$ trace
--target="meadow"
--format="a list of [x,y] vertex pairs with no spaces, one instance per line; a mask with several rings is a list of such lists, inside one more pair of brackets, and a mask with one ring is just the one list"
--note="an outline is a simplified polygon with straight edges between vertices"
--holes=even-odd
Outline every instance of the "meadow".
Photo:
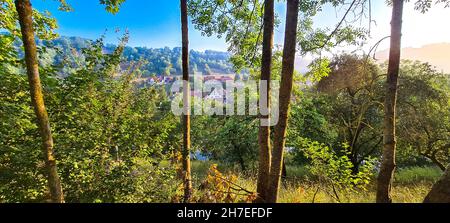
[[[284,179],[280,188],[280,192],[279,203],[339,203],[332,195],[323,189],[316,191],[321,186],[310,172],[307,166],[291,166],[287,165],[287,172],[288,176]],[[396,173],[392,194],[394,203],[421,203],[433,185],[439,178],[442,174],[442,171],[435,167],[423,166],[424,167],[417,166],[413,167],[399,168]],[[257,172],[253,170],[243,172],[236,166],[232,166],[225,164],[218,164],[218,170],[225,175],[233,175],[237,176],[237,184],[242,187],[250,191],[256,191],[256,180]],[[366,191],[360,190],[340,194],[340,203],[375,203],[376,198],[376,179],[373,178]],[[218,163],[210,161],[192,161],[192,167],[194,184],[199,185],[207,177],[210,166]]]

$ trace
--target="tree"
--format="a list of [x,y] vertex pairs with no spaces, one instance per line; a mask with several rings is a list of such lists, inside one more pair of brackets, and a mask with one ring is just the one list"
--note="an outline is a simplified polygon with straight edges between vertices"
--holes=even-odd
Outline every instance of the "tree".
[[338,131],[330,122],[328,118],[334,114],[334,109],[329,98],[322,94],[318,94],[314,92],[311,93],[305,92],[304,95],[300,95],[297,100],[292,106],[290,114],[287,145],[296,149],[293,152],[293,158],[296,164],[305,165],[306,159],[299,149],[303,146],[298,143],[298,138],[304,138],[324,144],[328,145],[329,147],[333,147],[338,141],[337,139]]
[[64,197],[60,180],[57,171],[56,160],[54,156],[53,145],[53,139],[48,115],[45,107],[41,84],[40,80],[36,45],[34,35],[32,8],[29,0],[16,0],[15,3],[21,29],[23,44],[24,44],[26,64],[32,102],[36,116],[43,144],[43,153],[47,170],[47,177],[49,189],[50,189],[51,201],[57,203],[64,203]]
[[[400,66],[401,43],[402,21],[404,0],[393,0],[388,4],[392,4],[393,8],[391,26],[391,43],[389,61],[387,78],[385,102],[384,106],[385,112],[384,125],[384,145],[381,165],[377,185],[377,203],[391,203],[392,201],[390,193],[391,191],[393,178],[396,167],[396,162],[395,158],[396,150],[396,109],[397,97],[398,77]],[[423,13],[427,12],[431,6],[432,0],[417,0],[415,4],[415,10],[419,10]],[[447,0],[437,0],[436,3],[441,3],[448,7],[450,2]]]
[[[202,31],[202,34],[210,36],[215,33],[220,37],[225,34],[227,43],[230,45],[229,50],[233,55],[231,60],[237,70],[245,67],[250,69],[252,73],[258,73],[260,70],[260,77],[261,81],[266,81],[268,86],[270,86],[270,80],[274,74],[272,64],[274,59],[272,50],[273,46],[273,29],[279,22],[275,19],[272,0],[261,1],[257,0],[227,1],[203,0],[193,0],[190,5],[190,11],[193,17],[193,22],[196,28]],[[353,0],[343,18],[330,35],[324,33],[329,30],[320,29],[314,30],[312,26],[312,22],[311,18],[321,10],[324,4],[331,3],[335,6],[347,3],[343,1],[325,1],[318,3],[314,1],[303,1],[299,9],[305,14],[299,25],[299,30],[303,30],[298,38],[301,46],[305,54],[309,52],[317,52],[323,49],[329,49],[334,46],[344,42],[356,42],[356,39],[364,36],[363,31],[359,29],[354,29],[350,26],[342,27],[349,12],[360,6],[363,6],[366,1],[359,1]],[[259,135],[260,155],[260,166],[258,176],[258,183],[257,187],[259,197],[255,202],[264,202],[266,196],[271,162],[270,135],[270,128],[265,126],[261,126]],[[268,96],[268,107],[270,107],[270,96]],[[264,94],[270,95],[270,88]],[[261,116],[261,119],[267,119],[267,116]],[[261,6],[261,2],[265,2]]]
[[[272,53],[274,29],[274,0],[265,0],[264,7],[263,38],[261,64],[261,81],[265,81],[267,88],[263,90],[260,84],[260,97],[264,97],[267,99],[267,108],[270,114],[270,86],[272,63]],[[260,125],[259,135],[258,133],[259,141],[259,164],[257,186],[258,198],[254,201],[259,202],[268,202],[267,197],[268,188],[270,177],[271,151],[270,132],[270,126],[266,125]],[[270,115],[260,115],[260,119],[269,120]],[[262,93],[266,94],[263,96]]]
[[[330,65],[331,71],[328,76],[321,79],[317,85],[318,91],[326,94],[329,98],[328,103],[333,107],[333,112],[328,115],[328,119],[337,131],[338,135],[337,139],[334,143],[334,147],[349,155],[349,158],[353,165],[353,174],[358,173],[360,164],[363,163],[368,156],[378,153],[382,140],[380,128],[382,124],[382,104],[383,92],[380,71],[377,65],[366,56],[346,55],[345,54],[333,59]],[[349,146],[343,149],[339,144],[345,141]]]
[[[20,47],[21,29],[18,19],[18,15],[15,4],[13,0],[0,0],[0,29],[7,32],[2,32],[0,36],[0,45],[2,46],[0,52],[0,86],[2,90],[0,98],[1,107],[0,112],[2,126],[0,147],[2,158],[0,162],[1,181],[3,193],[3,197],[8,201],[15,202],[23,201],[48,200],[48,184],[47,169],[43,162],[41,144],[35,142],[39,142],[41,138],[36,120],[36,115],[32,106],[28,78],[26,72],[26,63],[23,59],[23,50],[17,50]],[[56,21],[47,14],[32,9],[33,25],[34,34],[41,40],[48,40],[53,38],[58,35],[53,31],[56,27]],[[45,69],[43,69],[40,76],[42,82],[46,82],[49,78]],[[42,60],[44,52],[40,51],[39,54]],[[36,168],[37,160],[41,165]]]
[[123,62],[121,53],[126,42],[126,35],[118,46],[111,54],[103,53],[104,44],[102,39],[95,41],[93,45],[83,50],[86,59],[80,68],[72,72],[57,85],[52,92],[49,107],[54,125],[55,139],[58,143],[59,153],[59,168],[65,190],[69,192],[65,197],[66,202],[169,202],[172,194],[165,190],[172,190],[176,185],[174,181],[175,169],[163,169],[158,164],[163,160],[167,160],[172,151],[178,146],[177,138],[181,140],[181,134],[177,134],[177,126],[179,122],[170,111],[166,100],[163,86],[143,88],[136,86],[133,80],[140,76],[139,64],[133,64],[126,70],[117,70]]
[[[246,66],[257,67],[261,63],[261,81],[266,81],[268,87],[264,93],[268,101],[267,105],[269,108],[270,100],[270,83],[272,64],[272,59],[273,37],[275,23],[274,0],[265,0],[263,8],[259,0],[225,1],[203,0],[196,0],[191,2],[190,7],[190,12],[193,17],[193,22],[196,28],[202,31],[202,34],[210,36],[215,33],[219,36],[226,35],[226,40],[230,46],[229,50],[233,55],[231,60],[237,70]],[[270,162],[271,153],[270,148],[270,126],[260,126],[258,140],[260,149],[259,166],[257,189],[258,197],[255,202],[266,202],[267,187],[269,182]],[[268,116],[262,116],[259,118],[268,120]],[[262,44],[262,56],[259,52]],[[261,32],[263,37],[261,42]]]
[[[25,60],[31,97],[31,103],[34,109],[40,134],[43,142],[42,148],[45,161],[46,172],[51,201],[57,203],[64,203],[64,196],[56,165],[56,160],[54,156],[54,148],[52,132],[46,107],[44,102],[44,98],[41,81],[39,73],[39,66],[37,49],[35,39],[35,30],[39,36],[47,36],[51,39],[57,36],[52,32],[56,25],[55,21],[51,18],[36,11],[32,8],[30,0],[16,0],[14,4],[17,12],[17,17],[15,17],[14,12],[9,12],[4,14],[7,20],[1,22],[1,25],[5,27],[13,35],[18,35],[13,19],[18,19],[20,27],[20,31],[24,47],[25,55]],[[100,0],[100,3],[106,5],[106,10],[112,13],[116,13],[124,0]],[[57,0],[60,4],[60,10],[69,11],[71,7],[63,0]],[[1,1],[2,11],[4,6],[9,7],[12,5],[12,0]]]
[[401,49],[401,39],[403,8],[404,0],[393,0],[393,6],[391,28],[391,41],[389,61],[387,77],[385,101],[384,106],[385,113],[384,122],[384,146],[382,155],[382,159],[379,176],[378,175],[377,196],[377,203],[392,203],[391,192],[393,177],[396,166],[395,156],[396,150],[396,113],[397,91]]
[[[226,116],[214,115],[212,116],[194,116],[192,123],[192,150],[199,153],[204,157],[210,160],[220,161],[221,164],[227,164],[231,166],[238,165],[243,172],[251,171],[251,174],[256,168],[258,153],[258,138],[259,120],[257,115],[246,115]],[[249,95],[247,93],[245,101],[250,101],[250,98],[257,98],[257,93]],[[241,100],[235,97],[234,101]],[[202,105],[195,104],[200,107]],[[237,107],[234,111],[237,112]]]
[[447,167],[447,169],[439,181],[436,182],[429,193],[426,197],[424,201],[424,203],[450,203],[450,167]]
[[182,59],[183,81],[183,101],[184,111],[182,124],[183,126],[183,140],[182,159],[183,173],[184,195],[184,202],[189,202],[192,195],[191,165],[190,162],[190,149],[191,145],[190,136],[190,95],[189,72],[189,68],[188,29],[188,15],[187,0],[180,0],[181,6],[181,12],[182,34]]
[[438,73],[430,64],[403,60],[400,69],[398,107],[398,117],[399,115],[398,127],[399,131],[398,136],[398,143],[401,148],[397,157],[399,162],[403,162],[414,157],[426,159],[430,161],[444,171],[449,163],[450,145],[450,111],[449,97],[450,87],[448,84],[450,80],[449,75]]
[[288,0],[287,3],[286,26],[285,33],[284,47],[282,63],[281,80],[279,107],[279,121],[275,128],[271,166],[270,173],[270,177],[267,195],[267,202],[276,203],[279,189],[283,166],[283,156],[286,140],[286,136],[288,120],[288,115],[290,110],[290,106],[293,82],[295,57],[296,47],[297,29],[299,5],[299,0]]
[[192,17],[192,21],[196,29],[201,31],[202,35],[211,36],[215,33],[219,38],[223,36],[229,46],[228,50],[232,55],[230,59],[234,66],[235,70],[239,70],[250,67],[259,69],[260,63],[261,53],[263,13],[263,5],[261,0],[218,1],[216,0],[191,0],[189,6],[189,11]]

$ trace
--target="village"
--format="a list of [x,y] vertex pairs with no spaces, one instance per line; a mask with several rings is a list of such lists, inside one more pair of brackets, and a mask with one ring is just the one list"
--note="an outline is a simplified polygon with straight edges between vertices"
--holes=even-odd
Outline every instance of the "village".
[[[233,73],[228,74],[216,73],[210,73],[207,75],[203,74],[200,72],[195,72],[194,74],[190,74],[191,88],[191,97],[197,98],[201,98],[207,100],[213,100],[221,102],[226,103],[226,91],[224,90],[227,82],[232,82],[242,80],[241,77],[246,75],[235,74]],[[135,79],[135,84],[142,88],[151,87],[164,87],[169,98],[173,99],[176,92],[171,92],[170,87],[177,81],[181,81],[183,76],[175,74],[169,75],[158,75],[150,77]],[[209,83],[222,84],[222,89],[212,87],[209,91],[202,90],[195,88],[193,82],[200,83]]]

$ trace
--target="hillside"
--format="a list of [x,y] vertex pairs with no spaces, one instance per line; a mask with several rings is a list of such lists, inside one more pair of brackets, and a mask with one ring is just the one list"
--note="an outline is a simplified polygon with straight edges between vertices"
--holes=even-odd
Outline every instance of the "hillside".
[[[142,60],[147,62],[141,69],[143,72],[143,77],[166,75],[181,75],[181,47],[169,48],[170,47],[160,48],[134,47],[127,46],[124,50],[123,56],[127,62]],[[229,74],[234,72],[233,67],[229,60],[230,55],[226,52],[222,52],[207,50],[203,52],[192,50],[190,52],[190,66],[191,72],[199,72],[205,74]],[[53,61],[62,61],[65,56],[67,56],[73,60],[77,60],[74,56],[76,53],[80,57],[82,49],[90,46],[93,41],[91,40],[78,37],[61,37],[51,41],[38,41],[38,45],[44,45],[53,46],[59,49],[63,53],[53,53],[52,56]],[[112,44],[106,44],[103,50],[107,53],[112,52],[117,46]]]
[[[450,73],[450,43],[437,43],[435,44],[425,45],[419,48],[414,48],[410,47],[402,49],[402,59],[414,60],[418,60],[423,62],[427,62],[435,66],[439,70],[441,70],[447,73]],[[376,59],[383,61],[387,60],[389,56],[389,50],[388,49],[381,51],[376,54]]]
[[[141,59],[148,62],[143,68],[143,77],[166,75],[181,75],[181,47],[169,48],[170,47],[160,48],[134,47],[127,46],[124,51],[123,56],[127,62],[137,61]],[[191,72],[199,72],[205,74],[229,74],[234,73],[233,66],[229,61],[230,53],[208,50],[202,52],[200,51],[190,50],[190,66]],[[415,60],[427,62],[446,73],[450,73],[450,43],[438,43],[421,46],[420,48],[407,47],[402,49],[402,59]],[[52,41],[38,41],[38,45],[51,45],[57,47],[62,53],[52,53],[53,60],[57,62],[62,61],[63,57],[68,56],[74,60],[75,54],[81,55],[82,49],[88,47],[94,41],[79,37],[67,37],[63,36]],[[300,72],[307,72],[307,67],[312,60],[299,57],[297,56],[295,64],[295,69]],[[387,61],[389,56],[389,48],[376,53],[376,59],[380,61]],[[104,48],[104,52],[111,52],[115,49],[116,45],[108,44]]]

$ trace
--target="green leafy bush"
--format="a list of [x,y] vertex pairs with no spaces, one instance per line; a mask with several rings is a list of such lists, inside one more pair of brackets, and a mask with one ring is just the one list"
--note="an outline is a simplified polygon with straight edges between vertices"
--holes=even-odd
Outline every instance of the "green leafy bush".
[[359,190],[366,191],[369,184],[374,174],[374,159],[368,159],[360,168],[358,173],[352,173],[353,165],[347,155],[339,155],[326,145],[303,138],[298,138],[302,146],[301,150],[311,162],[310,169],[311,173],[318,178],[319,184],[317,191],[324,190],[334,196],[337,201],[341,203],[341,198],[339,194],[342,193],[355,192]]

